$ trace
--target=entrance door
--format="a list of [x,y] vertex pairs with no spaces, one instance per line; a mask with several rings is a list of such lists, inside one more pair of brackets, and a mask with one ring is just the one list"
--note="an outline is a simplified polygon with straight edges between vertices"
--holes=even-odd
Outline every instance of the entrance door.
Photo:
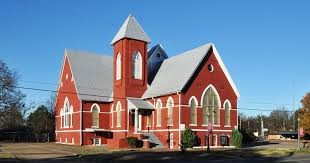
[[170,137],[169,148],[172,149],[173,149],[174,142],[173,141],[173,133],[170,133]]

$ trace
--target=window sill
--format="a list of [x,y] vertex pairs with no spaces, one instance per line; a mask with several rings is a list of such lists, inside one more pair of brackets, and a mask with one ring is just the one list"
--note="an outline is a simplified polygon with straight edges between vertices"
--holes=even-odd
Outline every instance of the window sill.
[[200,126],[209,126],[207,124],[203,124]]
[[95,129],[100,127],[98,126],[91,126],[91,128],[95,128]]
[[197,124],[189,124],[189,126],[197,126]]
[[120,128],[122,126],[117,126],[115,127]]
[[231,125],[224,125],[224,127],[231,127]]
[[167,127],[173,127],[173,125],[167,125]]
[[161,125],[156,125],[156,127],[161,127]]
[[220,125],[213,125],[213,127],[220,127]]

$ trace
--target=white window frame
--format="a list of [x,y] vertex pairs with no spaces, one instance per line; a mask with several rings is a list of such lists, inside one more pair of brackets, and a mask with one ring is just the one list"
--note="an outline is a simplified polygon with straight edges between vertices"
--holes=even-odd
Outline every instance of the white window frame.
[[162,115],[161,113],[162,111],[162,102],[159,98],[156,103],[156,113],[157,111],[156,124],[157,126],[161,126],[162,120],[161,122],[162,117],[161,119]]
[[118,53],[116,59],[116,80],[120,80],[122,75],[121,76],[122,70],[121,71],[122,67],[121,55],[122,54]]
[[[92,122],[91,127],[94,128],[99,128],[100,122],[100,106],[96,103],[94,103],[91,107],[92,118]],[[98,120],[97,125],[93,125],[93,119],[94,121],[93,116],[93,109],[95,106],[98,110],[98,114],[97,117],[98,115]]]
[[117,122],[116,127],[121,127],[121,118],[122,120],[121,116],[122,106],[120,101],[118,101],[116,107],[117,118]]
[[[215,87],[211,84],[210,85],[206,87],[206,88],[203,92],[201,98],[201,104],[202,110],[204,113],[204,109],[208,109],[207,110],[207,115],[209,111],[210,116],[212,119],[212,124],[216,126],[216,125],[220,125],[220,114],[221,102],[219,94]],[[204,97],[207,92],[210,89],[214,92],[215,96],[216,99],[217,97],[218,105],[218,106],[213,105],[211,106],[206,106],[206,108],[205,108],[204,103]],[[203,121],[202,125],[208,125],[209,121],[210,121],[208,116],[207,118],[206,116],[206,120],[207,124]],[[214,113],[216,109],[217,110],[216,115],[217,113],[217,122],[215,125],[214,121],[215,123],[215,117]],[[211,107],[212,109],[211,113],[210,110],[208,107]],[[214,98],[212,102],[213,104],[214,102]],[[207,99],[207,103],[208,105],[208,101]],[[201,118],[204,119],[204,117]],[[204,116],[203,114],[201,115]],[[219,108],[216,108],[217,107]]]
[[113,128],[114,124],[114,108],[113,110],[114,106],[112,103],[111,108],[111,128]]
[[[225,118],[224,125],[226,127],[230,127],[231,126],[230,122],[231,124],[230,120],[231,122],[231,104],[229,100],[227,99],[226,99],[223,105],[225,112],[224,110],[225,114]],[[226,110],[227,108],[226,107],[226,103],[228,106],[228,111]],[[227,118],[228,115],[229,118]]]
[[[197,115],[198,101],[196,97],[194,96],[193,96],[189,99],[189,103],[190,115],[190,126],[196,126],[197,124]],[[194,108],[195,110],[194,123],[191,121],[193,121],[192,118],[192,113],[193,109],[191,105],[192,100],[194,100],[195,104]]]
[[[169,97],[167,101],[167,106],[166,104],[167,110],[167,118],[168,116],[167,121],[167,126],[173,126],[173,122],[174,118],[173,114],[174,106],[174,101],[172,97]],[[171,108],[169,108],[169,104],[171,100]]]
[[66,97],[64,102],[63,111],[63,119],[64,123],[63,124],[63,128],[66,128],[73,127],[72,120],[73,108],[72,104],[71,106],[67,97]]
[[143,60],[141,55],[140,52],[136,51],[135,51],[132,56],[132,77],[135,79],[142,79],[142,66],[143,62],[142,62]]

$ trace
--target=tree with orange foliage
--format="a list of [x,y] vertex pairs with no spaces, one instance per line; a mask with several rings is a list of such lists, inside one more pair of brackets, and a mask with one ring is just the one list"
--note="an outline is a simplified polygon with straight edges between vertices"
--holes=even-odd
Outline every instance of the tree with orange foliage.
[[306,93],[306,94],[301,101],[302,105],[302,106],[299,110],[299,114],[301,121],[301,125],[304,129],[306,132],[310,132],[310,92]]

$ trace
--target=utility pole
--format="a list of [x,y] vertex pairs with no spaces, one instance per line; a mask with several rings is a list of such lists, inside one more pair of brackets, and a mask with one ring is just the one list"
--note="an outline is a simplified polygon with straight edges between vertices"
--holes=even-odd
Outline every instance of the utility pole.
[[297,120],[298,122],[298,130],[297,128],[298,134],[298,143],[297,141],[298,144],[297,149],[298,147],[298,151],[300,151],[300,120],[299,116]]
[[264,126],[262,118],[262,115],[260,115],[261,119],[261,139],[264,140]]
[[295,94],[294,83],[294,79],[293,82],[293,103],[292,107],[294,108],[292,108],[293,114],[293,131],[296,131],[295,126],[295,115],[296,117],[295,112]]

